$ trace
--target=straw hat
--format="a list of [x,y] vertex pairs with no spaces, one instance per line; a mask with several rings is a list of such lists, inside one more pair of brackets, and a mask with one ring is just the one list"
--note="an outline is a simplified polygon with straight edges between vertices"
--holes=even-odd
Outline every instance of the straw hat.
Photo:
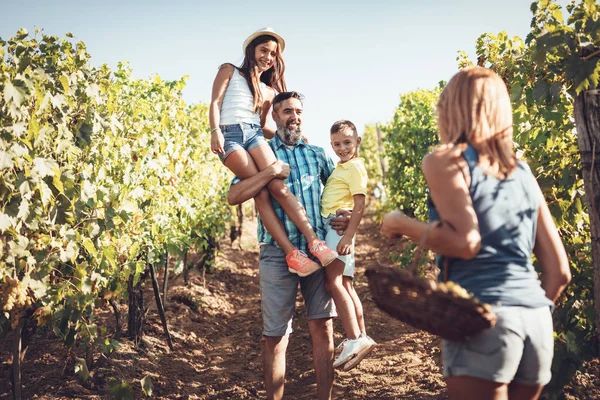
[[245,53],[247,46],[255,39],[260,36],[267,35],[273,36],[277,39],[280,49],[280,53],[283,53],[285,46],[285,42],[283,38],[278,34],[270,27],[264,27],[251,34],[243,43],[243,52]]

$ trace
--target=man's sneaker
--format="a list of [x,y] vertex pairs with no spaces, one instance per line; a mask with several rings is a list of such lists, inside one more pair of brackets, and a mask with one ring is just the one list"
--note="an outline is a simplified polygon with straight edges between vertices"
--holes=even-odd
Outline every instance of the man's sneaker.
[[[337,368],[344,365],[344,371],[347,371],[353,368],[372,350],[373,346],[369,340],[365,337],[360,337],[356,339],[345,339],[337,348],[343,347],[342,351],[338,358],[333,362],[333,367]],[[352,363],[352,367],[347,368],[348,363]]]
[[332,262],[338,257],[338,253],[332,250],[326,245],[325,241],[320,240],[316,240],[313,245],[310,249],[312,255],[319,259],[320,263],[324,266],[326,266]]
[[301,278],[309,275],[315,272],[321,268],[318,264],[308,258],[305,252],[298,250],[300,249],[295,248],[286,256],[286,260],[288,267],[289,272],[298,274]]
[[362,360],[365,357],[376,347],[376,344],[371,338],[362,336],[355,340],[361,343],[355,345],[354,355],[344,364],[343,369],[345,372],[349,371],[357,366]]

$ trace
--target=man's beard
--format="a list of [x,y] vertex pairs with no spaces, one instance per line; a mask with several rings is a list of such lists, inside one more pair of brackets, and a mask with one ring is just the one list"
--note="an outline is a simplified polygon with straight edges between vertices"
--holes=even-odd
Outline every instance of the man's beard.
[[294,129],[291,129],[286,126],[277,126],[277,134],[284,144],[291,146],[296,146],[302,138],[302,132],[301,125]]

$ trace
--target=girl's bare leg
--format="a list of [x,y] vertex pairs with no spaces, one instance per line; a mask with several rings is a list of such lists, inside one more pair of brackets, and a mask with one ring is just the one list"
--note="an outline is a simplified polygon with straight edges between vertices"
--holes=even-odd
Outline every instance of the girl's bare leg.
[[[268,232],[272,235],[275,240],[287,254],[295,248],[288,238],[287,234],[279,218],[273,208],[268,190],[264,189],[255,198],[255,203],[264,225]],[[225,160],[225,166],[233,172],[240,179],[246,179],[258,173],[259,171],[254,161],[247,152],[243,150],[232,152]]]
[[[299,201],[291,192],[285,183],[280,179],[274,179],[267,185],[271,194],[283,208],[286,214],[307,240],[310,247],[313,242],[318,239],[307,217],[305,209]],[[251,150],[250,154],[255,162],[259,170],[263,170],[276,161],[276,158],[271,149],[268,145],[261,145]]]

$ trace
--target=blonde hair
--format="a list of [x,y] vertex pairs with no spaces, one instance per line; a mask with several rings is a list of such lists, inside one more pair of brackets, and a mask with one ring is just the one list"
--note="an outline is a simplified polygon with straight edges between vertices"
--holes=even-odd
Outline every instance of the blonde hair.
[[505,176],[511,173],[518,163],[513,147],[513,129],[512,110],[510,100],[506,86],[502,79],[492,70],[480,67],[469,67],[461,70],[451,78],[440,96],[437,106],[439,136],[443,144],[451,143],[456,144],[467,142],[475,148],[480,156],[488,156],[490,163],[490,167]]

